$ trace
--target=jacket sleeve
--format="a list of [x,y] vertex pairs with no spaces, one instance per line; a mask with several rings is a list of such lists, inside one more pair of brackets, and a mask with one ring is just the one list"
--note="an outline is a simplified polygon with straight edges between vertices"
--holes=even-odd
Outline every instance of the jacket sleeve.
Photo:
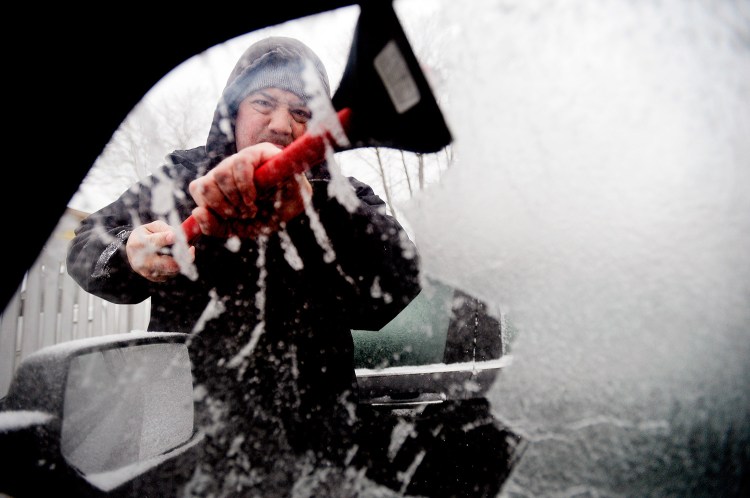
[[365,330],[378,330],[396,316],[421,290],[419,276],[419,258],[416,247],[397,220],[386,213],[386,205],[369,186],[350,177],[358,201],[355,205],[347,207],[329,193],[329,181],[313,180],[313,203],[317,216],[299,216],[287,229],[308,270],[313,272],[322,292],[329,292],[338,316],[344,317],[351,328]]
[[176,175],[173,168],[165,166],[157,174],[142,181],[131,187],[112,203],[96,212],[92,213],[79,224],[68,247],[67,258],[67,273],[86,291],[116,304],[135,304],[143,301],[151,295],[154,284],[133,271],[128,261],[125,248],[129,235],[136,226],[154,221],[158,217],[153,212],[152,205],[154,199],[152,192],[172,183],[175,201],[173,205],[183,219],[190,213],[192,206],[183,205],[185,196],[179,194],[184,183],[189,180]]
[[67,272],[85,291],[112,302],[120,304],[138,303],[148,298],[148,281],[132,270],[126,256],[125,245],[134,225],[131,220],[122,219],[117,214],[121,199],[103,209],[88,216],[75,230],[75,235],[68,248],[67,259]]

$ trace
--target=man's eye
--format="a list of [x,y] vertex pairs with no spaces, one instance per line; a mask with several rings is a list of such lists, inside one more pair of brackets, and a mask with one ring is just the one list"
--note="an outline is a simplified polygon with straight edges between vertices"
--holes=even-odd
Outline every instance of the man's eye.
[[262,99],[256,99],[251,102],[254,107],[258,109],[263,109],[268,110],[273,108],[273,104],[270,101]]
[[311,112],[309,111],[304,110],[300,109],[295,109],[297,110],[292,110],[292,115],[294,116],[295,120],[302,123],[302,122],[306,122],[311,119]]

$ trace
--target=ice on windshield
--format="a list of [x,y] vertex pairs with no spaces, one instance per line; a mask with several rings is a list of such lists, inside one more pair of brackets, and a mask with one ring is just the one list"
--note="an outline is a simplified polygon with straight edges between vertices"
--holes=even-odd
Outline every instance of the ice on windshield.
[[532,441],[504,491],[522,496],[734,494],[747,470],[747,447],[750,440],[750,341],[746,340],[750,316],[750,199],[742,187],[750,184],[750,10],[747,3],[649,2],[479,2],[467,5],[445,2],[439,15],[448,72],[444,108],[455,135],[456,161],[438,185],[409,203],[407,214],[422,251],[425,270],[480,296],[507,313],[521,332],[514,346],[514,364],[490,391],[499,419]]
[[[747,465],[746,447],[750,442],[750,341],[746,340],[750,316],[750,200],[743,187],[750,184],[750,8],[744,3],[586,1],[573,4],[532,1],[421,2],[396,2],[397,10],[431,81],[456,141],[444,152],[428,157],[409,156],[401,161],[432,161],[426,179],[400,176],[392,191],[382,188],[373,154],[341,153],[340,167],[376,187],[417,242],[425,275],[451,284],[485,300],[498,318],[504,312],[520,332],[514,346],[514,362],[489,392],[495,416],[531,443],[502,492],[508,495],[680,495],[734,492]],[[290,265],[298,259],[292,247],[287,246]],[[377,151],[399,161],[399,151]],[[349,46],[341,42],[338,56],[341,60]],[[330,62],[332,78],[342,68]],[[211,69],[221,76],[229,70]]]

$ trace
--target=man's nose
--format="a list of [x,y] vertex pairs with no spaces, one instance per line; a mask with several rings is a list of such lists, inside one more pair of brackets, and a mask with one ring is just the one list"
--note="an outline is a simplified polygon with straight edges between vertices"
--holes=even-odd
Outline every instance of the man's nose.
[[279,106],[278,108],[271,112],[268,127],[271,131],[281,134],[291,134],[292,130],[291,116],[285,107]]

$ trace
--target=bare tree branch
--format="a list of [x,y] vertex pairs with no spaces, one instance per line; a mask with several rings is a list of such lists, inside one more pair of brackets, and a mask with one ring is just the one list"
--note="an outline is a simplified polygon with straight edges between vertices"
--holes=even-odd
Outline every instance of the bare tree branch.
[[383,162],[380,151],[380,148],[375,148],[375,152],[378,162],[381,177],[385,195],[386,195],[386,202],[389,209],[393,217],[397,218],[395,211],[393,207],[394,206],[391,194],[391,191]]
[[407,183],[410,198],[411,197],[413,197],[413,191],[409,175],[407,163],[403,149],[399,152],[401,153],[401,157],[404,170],[404,173]]

